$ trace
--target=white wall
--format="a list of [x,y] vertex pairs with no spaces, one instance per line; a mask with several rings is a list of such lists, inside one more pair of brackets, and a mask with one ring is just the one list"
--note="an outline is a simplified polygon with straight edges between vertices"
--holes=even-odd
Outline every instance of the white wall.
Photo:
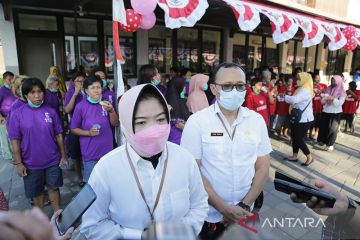
[[19,67],[17,53],[17,49],[16,45],[15,34],[14,25],[12,21],[5,21],[4,16],[3,7],[1,3],[0,6],[0,38],[1,44],[3,48],[4,63],[6,71],[11,71],[15,73],[15,74],[19,74]]

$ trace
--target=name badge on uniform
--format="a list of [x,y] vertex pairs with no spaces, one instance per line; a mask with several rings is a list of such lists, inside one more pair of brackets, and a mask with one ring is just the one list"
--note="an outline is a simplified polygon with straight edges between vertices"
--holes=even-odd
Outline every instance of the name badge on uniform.
[[213,132],[212,131],[211,136],[216,136],[214,137],[219,136],[223,136],[223,133],[221,132]]

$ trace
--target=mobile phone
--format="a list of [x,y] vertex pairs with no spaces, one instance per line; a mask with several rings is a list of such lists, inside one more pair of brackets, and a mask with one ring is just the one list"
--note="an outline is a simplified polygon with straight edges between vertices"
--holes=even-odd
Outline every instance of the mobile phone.
[[295,184],[296,184],[311,188],[318,190],[321,190],[315,186],[304,182],[299,179],[289,175],[279,170],[276,170],[275,175],[275,179],[278,179],[294,183]]
[[310,185],[311,184],[306,184],[301,182],[299,182],[303,184],[294,183],[294,180],[295,181],[298,181],[298,179],[293,179],[293,181],[289,181],[277,178],[275,178],[274,183],[275,189],[278,191],[288,194],[295,193],[300,197],[307,201],[311,199],[312,196],[314,196],[321,200],[325,201],[325,206],[329,208],[331,208],[334,206],[336,199],[334,196],[317,188]]
[[81,217],[86,211],[93,203],[97,197],[95,193],[89,184],[85,184],[78,194],[74,197],[72,201],[66,206],[59,216],[55,219],[55,223],[57,227],[58,231],[60,235],[64,235],[68,229],[72,227]]

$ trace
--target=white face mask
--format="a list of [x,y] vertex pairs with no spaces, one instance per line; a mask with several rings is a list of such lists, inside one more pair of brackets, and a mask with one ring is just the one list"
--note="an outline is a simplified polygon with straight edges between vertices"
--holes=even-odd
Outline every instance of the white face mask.
[[261,91],[263,91],[265,93],[269,92],[268,91],[268,89],[264,86],[261,87]]
[[227,92],[226,92],[222,90],[220,92],[220,97],[219,104],[227,110],[231,111],[235,111],[237,109],[242,105],[245,100],[246,91],[242,91],[240,92],[235,89],[231,90],[233,91]]

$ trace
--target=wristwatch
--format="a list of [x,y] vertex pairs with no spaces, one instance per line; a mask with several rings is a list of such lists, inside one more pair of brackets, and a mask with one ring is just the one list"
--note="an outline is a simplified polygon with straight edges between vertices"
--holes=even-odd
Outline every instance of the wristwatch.
[[250,206],[249,206],[246,204],[242,202],[238,202],[240,203],[236,204],[245,210],[249,212],[250,212]]

